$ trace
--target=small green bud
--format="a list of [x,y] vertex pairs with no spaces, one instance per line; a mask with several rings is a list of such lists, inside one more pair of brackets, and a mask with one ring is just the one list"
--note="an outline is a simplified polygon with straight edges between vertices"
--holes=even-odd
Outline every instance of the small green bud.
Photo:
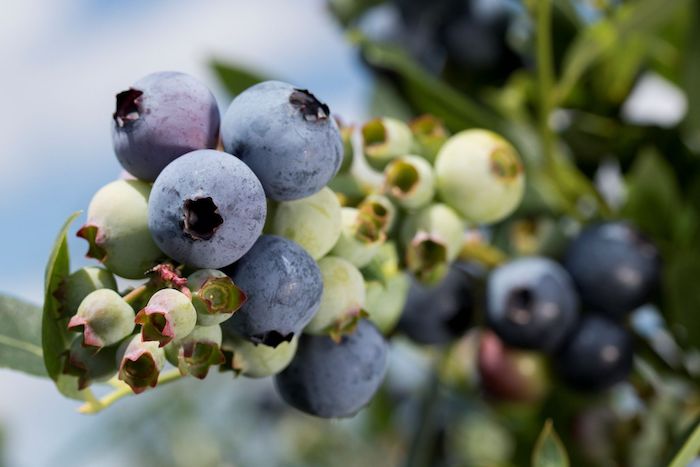
[[424,206],[432,200],[435,193],[435,181],[432,166],[423,158],[411,155],[406,155],[393,159],[386,167],[384,171],[384,191],[393,200],[402,207],[410,209],[416,209]]
[[260,378],[274,375],[285,369],[291,361],[297,349],[298,337],[293,338],[290,342],[285,341],[274,347],[267,346],[262,344],[255,344],[237,335],[231,334],[225,337],[222,347],[227,358],[227,366],[235,372],[244,376],[254,378]]
[[200,379],[204,379],[208,373],[210,367],[224,363],[225,359],[220,347],[222,342],[222,331],[219,325],[211,326],[196,326],[190,334],[178,342],[171,342],[164,347],[165,353],[167,360],[179,369],[182,375],[191,375]]
[[413,145],[413,140],[410,128],[403,122],[399,120],[385,117],[386,118],[376,118],[365,123],[362,127],[361,131],[363,139],[363,150],[368,163],[377,170],[382,170],[390,160],[396,157],[408,154],[410,153]]
[[364,281],[361,273],[353,264],[342,258],[329,256],[320,260],[318,264],[323,280],[323,291],[319,308],[311,321],[306,327],[304,331],[311,334],[324,334],[340,331],[358,318],[365,303],[365,290]]
[[117,360],[119,363],[119,368],[118,379],[123,381],[130,386],[134,393],[139,394],[149,387],[156,387],[159,375],[165,363],[165,354],[163,348],[159,347],[158,342],[152,341],[145,342],[141,340],[141,336],[137,334],[122,344],[117,352]]
[[78,389],[81,390],[86,388],[94,381],[100,382],[105,381],[112,377],[117,371],[117,367],[115,359],[118,345],[114,345],[100,349],[93,347],[86,347],[82,345],[82,340],[78,337],[72,342],[64,364],[63,373],[78,377]]
[[103,268],[97,267],[84,267],[75,271],[63,280],[59,288],[54,295],[60,303],[60,311],[63,316],[68,317],[72,316],[76,313],[81,302],[90,293],[99,289],[106,289],[117,290],[117,286],[115,278],[110,272]]
[[109,346],[117,343],[130,334],[134,328],[134,312],[131,306],[114,290],[106,289],[101,289],[92,292],[86,296],[80,304],[77,313],[69,320],[68,329],[83,333],[83,345],[100,348]]
[[422,282],[429,284],[436,283],[446,275],[450,263],[456,259],[464,239],[464,223],[450,207],[440,203],[430,205],[413,214],[406,219],[402,225],[401,238],[406,251],[406,263],[409,270]]
[[101,188],[93,197],[88,208],[88,221],[76,234],[90,242],[87,256],[99,260],[113,273],[124,278],[133,279],[143,278],[146,272],[154,266],[163,255],[154,242],[148,229],[148,199],[151,187],[148,183],[136,180],[117,180]]
[[326,187],[313,195],[297,200],[279,203],[275,212],[271,230],[272,234],[283,236],[296,242],[300,245],[315,259],[319,259],[326,255],[336,243],[341,233],[341,206],[338,199],[331,189]]
[[346,208],[341,209],[342,230],[341,234],[337,242],[331,251],[332,255],[346,259],[358,268],[367,264],[377,252],[379,248],[386,240],[386,235],[379,227],[373,217],[362,212],[355,208]]
[[441,120],[429,114],[425,114],[414,119],[408,124],[414,137],[416,153],[433,163],[439,150],[449,137],[449,132],[446,128]]
[[197,313],[197,325],[202,326],[211,326],[222,323],[232,316],[247,300],[245,293],[233,283],[232,279],[221,271],[214,269],[203,269],[195,272],[188,277],[187,283],[192,295],[192,301]]
[[195,326],[197,319],[197,313],[190,298],[183,293],[173,289],[161,289],[150,298],[146,307],[137,313],[135,322],[142,325],[141,335],[144,342],[155,341],[162,347],[173,340],[179,340],[191,333]]
[[463,131],[449,138],[440,150],[435,161],[435,170],[439,195],[444,202],[459,212],[467,221],[478,224],[496,222],[506,217],[516,209],[523,197],[525,184],[524,170],[520,157],[513,146],[495,133],[485,130],[474,129]]

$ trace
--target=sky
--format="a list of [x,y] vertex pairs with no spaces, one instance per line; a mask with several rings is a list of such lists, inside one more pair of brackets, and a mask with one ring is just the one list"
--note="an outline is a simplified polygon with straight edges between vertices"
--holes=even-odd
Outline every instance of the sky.
[[[124,1],[92,0],[26,0],[6,4],[0,17],[0,81],[4,111],[0,112],[0,209],[4,226],[0,230],[0,292],[41,304],[44,266],[56,233],[69,213],[86,208],[93,194],[121,172],[111,147],[110,124],[115,94],[150,72],[173,69],[191,74],[206,82],[218,97],[222,113],[230,101],[206,65],[211,58],[229,61],[311,90],[347,121],[362,121],[369,93],[367,76],[359,65],[357,55],[326,11],[323,0],[280,0],[187,2],[178,0]],[[61,399],[50,382],[0,369],[0,423],[6,427],[12,465],[17,467],[47,465],[63,443],[90,422],[75,413],[76,403]],[[73,235],[84,216],[75,224],[70,237],[73,269],[91,263],[83,258],[86,243]]]

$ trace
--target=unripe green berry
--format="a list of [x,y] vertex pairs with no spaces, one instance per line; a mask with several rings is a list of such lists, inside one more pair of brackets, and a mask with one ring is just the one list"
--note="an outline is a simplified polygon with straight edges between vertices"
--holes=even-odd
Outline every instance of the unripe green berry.
[[141,279],[149,269],[156,265],[163,255],[154,242],[148,229],[147,205],[151,187],[148,183],[136,180],[117,180],[101,188],[94,196],[89,205],[87,222],[76,234],[90,242],[87,256],[100,260],[113,274],[130,279]]
[[182,375],[191,375],[200,379],[204,379],[208,373],[210,367],[214,365],[219,365],[225,362],[224,356],[221,350],[222,336],[222,331],[219,325],[211,326],[196,326],[190,334],[178,342],[172,342],[166,345],[164,349],[167,360],[179,369]]
[[347,326],[352,326],[353,322],[357,320],[365,303],[365,287],[363,277],[359,270],[350,261],[337,257],[329,256],[320,260],[318,264],[323,280],[323,291],[319,308],[313,318],[304,331],[311,334],[323,334],[341,332]]
[[368,314],[368,319],[374,323],[383,334],[387,334],[393,330],[398,322],[405,304],[410,284],[409,276],[405,273],[399,272],[395,275],[387,278],[383,281],[375,280],[365,281],[366,295],[366,300],[365,309]]
[[162,289],[155,293],[148,302],[147,306],[136,315],[136,324],[142,324],[141,335],[144,342],[155,341],[162,347],[173,340],[179,340],[191,333],[195,326],[197,319],[197,313],[189,297],[174,289]]
[[231,334],[225,337],[222,347],[227,355],[227,364],[238,374],[252,378],[260,378],[274,375],[285,369],[291,361],[297,349],[298,337],[293,338],[290,342],[285,341],[274,347],[253,343],[237,335]]
[[117,286],[115,278],[108,270],[98,267],[84,267],[75,271],[65,278],[61,285],[55,294],[60,303],[60,311],[62,315],[68,317],[74,315],[83,299],[90,293],[99,289],[106,289],[117,290]]
[[187,284],[192,294],[192,302],[197,312],[197,325],[202,326],[211,326],[222,323],[232,316],[246,301],[247,297],[243,291],[234,284],[231,278],[221,271],[214,269],[203,269],[195,272],[187,278]]
[[424,206],[432,200],[435,192],[435,181],[432,166],[423,158],[411,154],[393,159],[384,170],[384,191],[393,200],[402,207],[410,209],[416,209]]
[[117,367],[115,359],[118,345],[114,345],[100,349],[93,347],[86,347],[82,345],[82,339],[79,337],[72,342],[64,364],[63,373],[78,377],[78,389],[81,390],[86,388],[94,381],[100,382],[105,381],[112,377],[117,371]]
[[363,139],[363,150],[368,163],[377,170],[382,170],[390,160],[396,157],[408,154],[411,150],[413,145],[413,140],[410,128],[404,122],[391,118],[385,117],[372,119],[363,125],[361,131]]
[[520,157],[513,146],[495,133],[486,130],[474,129],[460,132],[448,139],[439,152],[435,161],[435,169],[438,191],[442,200],[461,214],[468,221],[474,223],[491,223],[503,219],[516,209],[523,197],[525,184],[524,172]]
[[141,336],[137,334],[123,343],[117,353],[117,360],[119,367],[118,379],[123,381],[130,386],[134,393],[139,394],[149,387],[156,387],[159,375],[165,363],[165,354],[163,348],[159,347],[158,342],[152,341],[145,342],[141,340]]
[[134,312],[131,306],[114,290],[106,289],[101,289],[92,292],[86,296],[80,304],[77,312],[68,323],[68,328],[83,333],[83,345],[101,348],[116,344],[130,334],[134,328]]
[[280,202],[275,211],[271,229],[272,234],[283,236],[296,242],[300,245],[316,260],[326,255],[336,243],[341,232],[341,206],[338,199],[331,189],[326,187],[313,195],[295,201]]
[[381,230],[387,233],[391,231],[396,222],[398,213],[396,207],[389,198],[383,195],[375,194],[369,194],[357,207],[358,210],[369,215],[374,219]]
[[386,239],[386,235],[379,227],[374,219],[370,216],[354,208],[344,207],[341,211],[342,229],[341,234],[337,242],[331,251],[332,255],[344,258],[359,268],[367,264],[377,252]]
[[336,118],[343,144],[343,160],[340,168],[338,171],[339,174],[346,173],[350,170],[353,162],[354,152],[352,136],[354,130],[353,126],[345,125]]
[[422,283],[437,283],[447,272],[449,264],[456,258],[462,245],[464,237],[464,223],[453,209],[440,203],[430,205],[409,216],[402,225],[401,238],[406,251],[406,263],[408,268]]
[[432,115],[426,114],[413,119],[409,124],[415,142],[414,147],[417,154],[423,157],[432,163],[440,149],[449,136],[449,132],[444,125],[442,121]]

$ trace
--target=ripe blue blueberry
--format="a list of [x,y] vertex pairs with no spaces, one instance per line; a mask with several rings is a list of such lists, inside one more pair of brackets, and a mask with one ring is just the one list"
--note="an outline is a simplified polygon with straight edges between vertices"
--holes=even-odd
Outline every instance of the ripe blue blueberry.
[[471,326],[474,309],[474,300],[469,277],[460,264],[453,264],[446,275],[437,285],[429,286],[421,283],[413,278],[404,309],[398,325],[400,330],[414,341],[424,344],[440,344],[447,343],[461,336]]
[[205,85],[189,75],[175,72],[157,72],[149,75],[136,82],[132,87],[116,95],[116,109],[113,115],[112,134],[114,149],[119,161],[126,170],[138,178],[147,181],[154,181],[164,167],[179,156],[197,149],[213,148],[217,145],[220,122],[220,115],[215,98]]
[[576,324],[578,317],[578,301],[574,286],[568,274],[558,263],[543,257],[528,257],[514,260],[495,269],[488,279],[486,316],[489,326],[506,344],[516,347],[528,349],[550,351],[556,350]]
[[325,418],[348,417],[354,415],[369,402],[383,381],[387,366],[387,357],[388,345],[377,329],[369,321],[361,320],[355,332],[345,336],[337,343],[327,336],[303,335],[300,339],[296,354],[289,366],[275,377],[277,391],[285,401],[294,407],[309,414]]
[[262,231],[266,214],[266,201],[260,182],[245,164],[228,154],[212,150],[198,150],[180,157],[165,168],[153,185],[148,207],[148,227],[156,243],[168,256],[181,263],[200,268],[218,268],[226,266],[237,260],[250,249]]
[[602,316],[590,315],[583,318],[575,331],[555,357],[554,368],[561,379],[574,388],[583,391],[598,391],[606,389],[625,379],[631,370],[633,362],[633,344],[631,335],[620,325]]
[[224,328],[243,336],[253,342],[275,347],[282,342],[289,341],[309,323],[318,309],[323,289],[323,281],[318,265],[304,249],[295,242],[279,236],[263,235],[245,256],[224,270],[249,298],[233,316],[222,324]]
[[573,279],[583,302],[592,309],[606,314],[617,319],[621,318],[646,302],[659,280],[660,259],[658,251],[654,245],[639,232],[627,223],[621,222],[610,222],[591,226],[583,230],[569,246],[563,263]]
[[319,101],[309,92],[279,81],[267,81],[249,88],[234,99],[224,117],[222,128],[222,140],[225,150],[243,160],[259,178],[268,197],[278,201],[286,201],[307,197],[321,190],[333,177],[339,169],[343,159],[343,144],[339,130],[327,106]]

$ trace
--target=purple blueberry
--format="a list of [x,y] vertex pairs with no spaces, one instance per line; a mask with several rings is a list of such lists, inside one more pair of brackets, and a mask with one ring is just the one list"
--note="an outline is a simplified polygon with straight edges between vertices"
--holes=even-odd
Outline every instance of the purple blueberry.
[[582,319],[574,333],[570,336],[562,349],[555,355],[554,368],[561,379],[574,388],[583,391],[598,391],[606,389],[626,378],[632,369],[633,361],[633,343],[631,335],[620,325],[602,316],[588,315]]
[[491,329],[507,344],[514,347],[536,350],[551,351],[557,349],[576,324],[578,317],[578,300],[574,286],[568,274],[558,263],[544,257],[529,257],[514,260],[499,267],[493,271],[488,281],[487,292],[486,318]]
[[278,201],[287,201],[307,197],[321,190],[333,177],[339,169],[343,159],[343,143],[336,122],[331,118],[329,108],[309,92],[279,81],[268,81],[253,86],[236,97],[225,114],[222,126],[222,140],[225,150],[243,160],[259,178],[268,197]]
[[368,403],[381,385],[387,368],[388,345],[383,337],[373,324],[366,320],[361,320],[355,332],[345,336],[337,343],[328,336],[303,335],[300,339],[296,354],[289,366],[275,377],[277,389],[282,398],[292,406],[311,415],[326,418],[348,417],[354,415]]
[[148,75],[135,83],[131,88],[116,95],[116,109],[113,115],[112,132],[114,150],[121,165],[131,174],[144,181],[153,181],[170,162],[182,155],[198,149],[215,148],[218,142],[220,115],[215,98],[206,86],[191,76],[176,72],[159,72]]
[[474,309],[474,297],[469,276],[460,264],[453,264],[445,277],[438,284],[431,286],[420,283],[415,278],[411,278],[411,284],[403,311],[399,323],[399,329],[411,339],[422,344],[442,344],[450,342],[463,335],[472,324]]
[[198,150],[180,157],[167,166],[159,176],[153,186],[148,207],[148,226],[155,242],[166,254],[178,262],[199,268],[219,268],[230,264],[237,260],[249,250],[262,232],[266,214],[266,202],[262,186],[251,170],[239,160],[225,153],[213,150]]
[[588,307],[617,319],[621,318],[646,302],[655,288],[659,279],[660,269],[660,256],[655,246],[639,232],[626,222],[610,222],[590,226],[582,231],[571,243],[565,255],[564,264],[579,291],[582,300]]
[[245,256],[225,270],[225,271],[249,298],[233,316],[222,324],[224,328],[239,334],[253,342],[276,347],[280,342],[289,341],[303,329],[311,320],[319,307],[323,288],[322,278],[318,265],[305,250],[295,242],[279,236],[263,235]]

